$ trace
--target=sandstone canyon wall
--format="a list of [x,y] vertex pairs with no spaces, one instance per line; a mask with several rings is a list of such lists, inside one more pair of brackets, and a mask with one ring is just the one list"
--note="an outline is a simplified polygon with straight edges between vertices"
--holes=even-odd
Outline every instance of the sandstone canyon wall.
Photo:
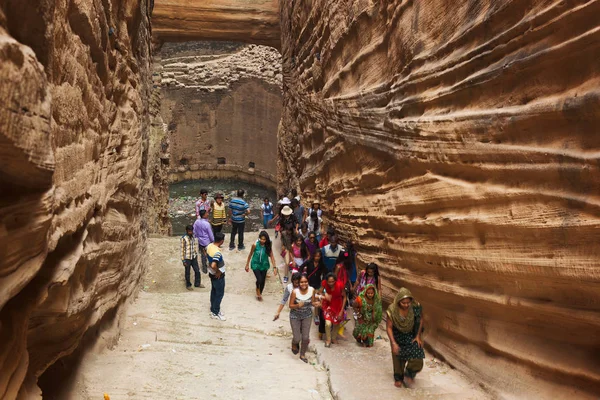
[[275,187],[277,158],[277,134],[282,105],[281,84],[282,79],[280,54],[274,49],[266,46],[242,45],[225,42],[191,42],[187,43],[166,43],[156,57],[160,60],[162,93],[161,116],[168,129],[168,142],[170,165],[170,182],[188,179],[227,178],[239,178],[270,187]]
[[378,262],[384,277],[384,299],[390,301],[398,287],[407,286],[425,306],[427,343],[439,354],[498,395],[516,398],[582,398],[600,393],[600,63],[600,1],[438,1],[308,0],[281,2],[284,103],[279,146],[279,184],[287,187],[290,181],[301,188],[306,197],[322,198],[330,220],[346,237],[357,242],[361,262]]
[[[384,296],[389,302],[398,286],[409,286],[424,305],[427,319],[426,342],[439,354],[497,394],[517,398],[580,398],[600,392],[600,246],[599,101],[600,0],[454,1],[297,0],[285,2],[197,1],[168,0],[155,5],[157,40],[221,39],[263,43],[282,49],[284,98],[279,136],[279,185],[300,187],[307,197],[320,197],[334,225],[358,244],[361,262],[378,261],[384,275]],[[170,127],[158,112],[163,77],[154,75],[154,91],[149,86],[149,5],[143,0],[1,0],[0,5],[0,155],[0,339],[0,399],[39,397],[36,379],[59,358],[70,353],[135,290],[144,267],[146,231],[168,232],[163,217],[148,223],[146,211],[162,215],[165,185],[167,169],[179,164],[163,134]],[[174,75],[172,87],[189,85]],[[271,16],[279,6],[279,18]]]
[[0,2],[0,193],[0,399],[39,398],[38,377],[58,359],[74,351],[84,336],[94,334],[100,324],[118,314],[119,305],[134,295],[145,268],[145,237],[148,229],[145,212],[150,192],[161,192],[152,184],[155,170],[149,138],[150,64],[150,27],[148,3],[144,0],[67,0],[59,2],[47,0],[5,0]]
[[154,39],[159,42],[169,42],[203,40],[226,40],[265,45],[280,49],[279,6],[279,0],[199,0],[195,1],[183,0],[157,0],[154,5],[152,16]]

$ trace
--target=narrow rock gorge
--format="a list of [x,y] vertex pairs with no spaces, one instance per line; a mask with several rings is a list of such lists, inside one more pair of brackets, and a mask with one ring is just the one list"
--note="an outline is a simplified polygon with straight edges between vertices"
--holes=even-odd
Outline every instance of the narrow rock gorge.
[[384,298],[390,302],[397,288],[407,285],[424,305],[426,316],[426,342],[434,351],[497,394],[518,398],[565,398],[600,392],[600,175],[599,171],[600,127],[600,19],[600,1],[367,1],[312,0],[281,3],[284,106],[280,134],[280,185],[295,181],[307,198],[321,198],[332,225],[357,243],[361,262],[378,262],[384,275]]
[[[280,188],[298,187],[306,199],[320,198],[329,223],[358,245],[360,263],[378,262],[384,278],[384,299],[389,302],[398,287],[408,286],[425,307],[426,343],[435,352],[498,398],[591,398],[600,392],[600,110],[600,0],[456,1],[294,0],[279,3],[275,0],[148,1],[144,0],[4,0],[0,2],[0,294],[0,399],[40,398],[38,379],[58,366],[57,361],[81,350],[107,326],[118,327],[124,304],[136,294],[146,267],[146,238],[149,233],[169,234],[167,181],[210,167],[219,168],[218,157],[260,173],[273,170],[273,160],[238,159],[219,148],[185,153],[194,143],[169,140],[176,129],[202,135],[223,135],[219,125],[238,101],[256,96],[257,112],[272,128],[280,112],[275,178]],[[166,42],[214,39],[268,45],[281,50],[281,72],[271,67],[278,57],[272,49],[223,45],[222,55],[205,56],[190,44],[171,45]],[[182,100],[194,105],[178,111],[175,103]],[[152,61],[151,39],[160,50]]]
[[281,85],[281,60],[278,52],[270,47],[221,42],[188,42],[184,43],[166,43],[157,54],[156,62],[160,62],[161,80],[161,116],[168,129],[168,143],[170,164],[169,177],[170,182],[193,179],[236,178],[274,188],[276,184],[277,152],[277,133],[281,115],[282,102]]
[[158,198],[162,189],[154,187],[156,149],[150,147],[150,36],[149,3],[144,0],[104,1],[48,1],[8,0],[0,3],[0,126],[0,193],[0,334],[2,346],[0,353],[0,399],[37,398],[41,393],[36,380],[61,357],[74,352],[85,337],[96,335],[100,326],[118,322],[120,305],[136,294],[146,263],[147,206],[151,195]]

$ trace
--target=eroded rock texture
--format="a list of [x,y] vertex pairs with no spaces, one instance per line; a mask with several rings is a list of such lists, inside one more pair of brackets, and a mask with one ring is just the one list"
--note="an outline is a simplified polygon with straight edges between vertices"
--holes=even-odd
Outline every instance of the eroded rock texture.
[[284,106],[279,149],[280,185],[298,184],[308,197],[321,197],[333,225],[359,244],[360,260],[379,262],[384,276],[384,297],[389,302],[398,286],[410,287],[426,309],[426,342],[454,365],[489,386],[493,392],[523,398],[566,398],[600,393],[600,175],[599,171],[600,127],[600,1],[424,1],[314,0],[282,2],[282,48],[284,64]]
[[177,0],[161,0],[155,2],[152,14],[153,28],[153,34],[156,41],[161,42],[169,42],[203,40],[226,40],[260,44],[280,48],[279,10],[279,0],[203,0],[199,1]]
[[218,178],[238,178],[273,187],[276,181],[277,149],[277,132],[282,109],[281,81],[281,58],[277,50],[267,46],[245,45],[224,42],[165,43],[160,52],[162,96],[161,115],[168,129],[170,168],[170,180]]
[[169,183],[168,176],[170,166],[169,147],[169,142],[167,134],[167,125],[164,121],[161,114],[161,103],[162,99],[161,88],[161,72],[162,68],[160,63],[153,59],[152,72],[152,86],[149,109],[150,117],[150,131],[147,158],[144,162],[148,165],[148,173],[145,188],[148,197],[145,212],[147,216],[148,232],[156,234],[171,235],[172,231],[168,210],[169,195],[168,188]]
[[146,0],[99,1],[89,0],[48,1],[7,0],[0,3],[0,132],[0,302],[0,399],[38,398],[37,378],[59,358],[74,351],[85,334],[93,331],[106,315],[114,316],[119,305],[135,293],[145,266],[145,237],[147,230],[144,212],[154,165],[148,161],[149,143],[149,10]]

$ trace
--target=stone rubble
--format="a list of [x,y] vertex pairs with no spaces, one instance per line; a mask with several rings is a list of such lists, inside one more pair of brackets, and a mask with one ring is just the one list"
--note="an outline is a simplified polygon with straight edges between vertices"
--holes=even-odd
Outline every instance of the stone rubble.
[[281,88],[283,79],[281,68],[281,56],[278,51],[268,46],[254,45],[249,45],[236,52],[227,56],[213,55],[190,56],[162,59],[162,73],[161,86],[177,88],[193,88],[199,91],[210,92],[229,90],[232,84],[248,78],[256,78],[261,79],[272,85],[276,85]]

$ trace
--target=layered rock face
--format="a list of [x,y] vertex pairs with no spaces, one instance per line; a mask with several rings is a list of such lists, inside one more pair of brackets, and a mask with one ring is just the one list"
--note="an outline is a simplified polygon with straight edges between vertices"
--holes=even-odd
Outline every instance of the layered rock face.
[[390,301],[399,287],[408,286],[425,307],[427,343],[452,364],[489,386],[495,394],[525,398],[584,398],[600,391],[600,178],[598,158],[600,147],[600,71],[597,64],[600,51],[600,1],[423,1],[313,0],[281,3],[284,105],[279,144],[280,185],[297,184],[308,198],[321,197],[331,224],[357,243],[361,262],[377,262],[382,268],[385,301]]
[[161,89],[161,64],[153,59],[152,70],[152,85],[149,109],[150,119],[150,131],[148,143],[148,152],[146,160],[148,173],[144,190],[147,196],[145,212],[147,216],[148,232],[154,234],[171,235],[172,229],[168,209],[169,196],[168,187],[169,183],[168,176],[170,166],[169,151],[169,143],[166,124],[162,118],[161,111],[162,94]]
[[154,38],[160,42],[169,42],[203,40],[227,40],[259,44],[280,48],[279,10],[279,0],[255,0],[251,1],[237,0],[203,0],[199,1],[177,0],[161,0],[155,2],[152,16]]
[[165,44],[160,52],[162,96],[161,115],[167,127],[169,140],[170,180],[221,178],[239,178],[271,187],[275,187],[277,159],[277,133],[282,107],[281,84],[282,80],[280,55],[274,48],[251,45],[247,46],[224,42],[191,42],[183,44]]
[[148,3],[144,0],[104,1],[71,0],[62,2],[19,0],[7,0],[0,5],[0,155],[0,190],[2,197],[0,206],[0,399],[40,397],[37,378],[58,359],[74,351],[86,333],[93,334],[103,319],[114,317],[120,304],[135,293],[145,266],[145,238],[147,227],[144,211],[152,184],[154,165],[149,159],[149,69],[150,48]]

